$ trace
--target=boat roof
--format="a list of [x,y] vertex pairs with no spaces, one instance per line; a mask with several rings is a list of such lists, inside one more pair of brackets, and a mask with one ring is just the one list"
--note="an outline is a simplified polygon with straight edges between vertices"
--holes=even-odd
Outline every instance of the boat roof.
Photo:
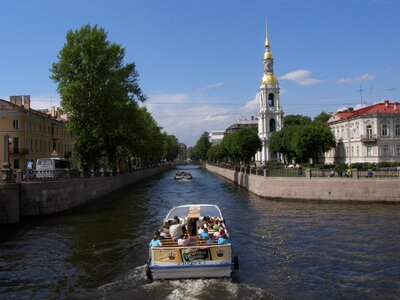
[[206,216],[217,217],[222,217],[221,211],[217,205],[209,204],[187,204],[189,205],[185,205],[177,206],[171,209],[167,215],[166,220],[171,219],[175,216],[178,216],[180,218],[186,218],[184,217],[193,218],[198,218]]

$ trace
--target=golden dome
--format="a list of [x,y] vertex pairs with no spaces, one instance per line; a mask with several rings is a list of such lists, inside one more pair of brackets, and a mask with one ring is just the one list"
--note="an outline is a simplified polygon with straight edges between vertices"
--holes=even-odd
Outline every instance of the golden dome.
[[272,55],[271,51],[267,50],[264,54],[264,60],[267,59],[272,59]]
[[265,74],[264,74],[262,79],[262,83],[268,85],[276,84],[277,81],[275,75],[269,72]]

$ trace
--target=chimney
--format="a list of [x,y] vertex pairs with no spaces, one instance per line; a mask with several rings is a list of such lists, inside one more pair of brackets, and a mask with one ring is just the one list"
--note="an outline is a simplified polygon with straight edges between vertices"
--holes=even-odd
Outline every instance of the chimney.
[[22,107],[22,96],[10,96],[10,102],[20,107]]
[[59,120],[60,116],[60,109],[58,106],[56,112],[56,116]]
[[348,110],[349,112],[353,112],[355,110],[351,107],[349,107]]
[[397,111],[398,109],[398,104],[396,101],[394,104],[394,110]]
[[51,106],[51,114],[50,112],[51,117],[56,117],[56,115],[55,106]]
[[24,107],[26,110],[30,110],[30,95],[25,95],[24,98]]
[[389,100],[385,100],[384,103],[385,103],[385,107],[388,108],[389,107],[389,103],[390,101]]

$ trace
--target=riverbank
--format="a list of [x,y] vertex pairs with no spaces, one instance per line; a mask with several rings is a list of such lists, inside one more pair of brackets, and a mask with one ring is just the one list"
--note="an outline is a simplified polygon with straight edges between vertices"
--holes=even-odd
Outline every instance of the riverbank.
[[206,164],[206,169],[215,174],[231,181],[259,196],[267,198],[282,199],[300,200],[356,202],[371,203],[400,203],[400,180],[397,178],[393,179],[389,178],[380,179],[370,178],[363,178],[321,177],[317,178],[311,177],[269,177],[246,173],[243,169],[239,171]]
[[21,217],[46,215],[60,213],[72,210],[91,201],[97,200],[107,196],[122,188],[165,171],[171,168],[170,164],[165,164],[150,168],[144,169],[106,177],[93,177],[65,178],[58,180],[30,181],[25,181],[17,183],[0,183],[0,224],[11,224],[18,223]]

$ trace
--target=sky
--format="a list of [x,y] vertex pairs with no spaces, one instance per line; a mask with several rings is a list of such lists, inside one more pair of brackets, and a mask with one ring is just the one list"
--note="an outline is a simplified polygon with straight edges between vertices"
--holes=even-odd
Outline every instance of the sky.
[[75,30],[86,24],[102,26],[107,32],[109,41],[122,45],[126,50],[125,63],[135,62],[139,76],[139,84],[148,99],[144,104],[162,129],[192,147],[204,131],[224,130],[237,121],[257,116],[259,107],[256,98],[263,72],[263,62],[266,22],[268,17],[268,33],[274,61],[274,72],[279,81],[281,106],[285,115],[297,114],[314,117],[323,111],[331,113],[343,107],[355,107],[362,103],[368,105],[385,100],[400,101],[400,0],[242,0],[141,0],[116,0],[112,1],[76,0],[63,1],[45,0],[15,0],[0,2],[0,99],[9,100],[10,95],[31,95],[31,106],[37,109],[61,105],[56,85],[50,78],[50,68],[64,44],[68,30]]

